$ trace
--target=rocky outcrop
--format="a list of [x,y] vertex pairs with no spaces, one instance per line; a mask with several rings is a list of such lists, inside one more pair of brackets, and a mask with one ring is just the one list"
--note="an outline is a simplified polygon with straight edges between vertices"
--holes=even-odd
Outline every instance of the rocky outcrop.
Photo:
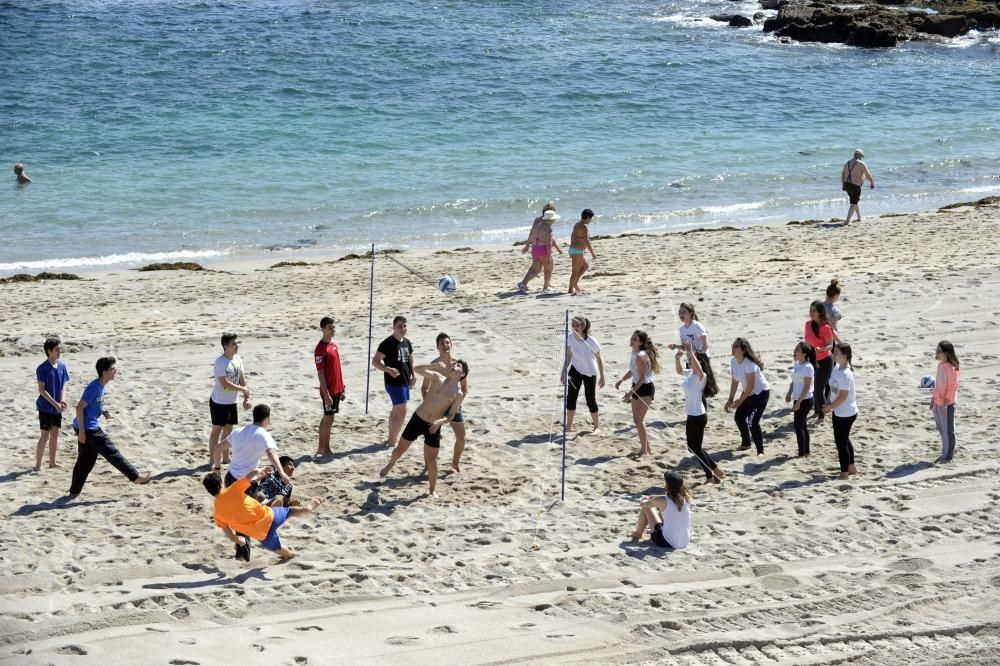
[[717,14],[709,16],[710,19],[725,23],[732,27],[749,27],[754,25],[754,20],[743,15],[735,14]]
[[[804,42],[840,43],[869,48],[891,47],[922,34],[956,37],[965,34],[977,25],[977,20],[950,8],[954,13],[930,14],[918,11],[896,9],[878,4],[867,4],[859,7],[838,5],[824,0],[807,1],[803,0],[763,0],[762,7],[765,3],[786,2],[779,6],[777,15],[764,21],[764,31],[773,33],[777,36]],[[979,7],[969,10],[979,12],[991,20],[990,7]],[[884,3],[896,0],[879,0]]]

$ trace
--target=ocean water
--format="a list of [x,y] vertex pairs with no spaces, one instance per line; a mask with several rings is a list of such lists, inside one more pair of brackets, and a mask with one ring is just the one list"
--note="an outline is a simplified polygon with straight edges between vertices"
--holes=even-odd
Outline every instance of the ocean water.
[[[855,146],[863,146],[879,186],[861,201],[864,214],[913,210],[1000,193],[1000,42],[997,32],[974,33],[949,43],[915,43],[891,50],[866,51],[833,45],[779,44],[757,28],[735,29],[707,20],[709,13],[757,11],[752,1],[470,0],[431,3],[259,1],[215,2],[79,0],[21,3],[0,0],[0,44],[7,60],[0,82],[0,149],[9,181],[0,186],[0,272],[138,264],[152,260],[235,256],[297,246],[332,253],[380,244],[403,247],[504,242],[521,237],[545,200],[553,199],[568,222],[586,206],[598,213],[594,234],[842,216],[846,211],[838,174]],[[15,188],[11,165],[22,160],[35,183]]]

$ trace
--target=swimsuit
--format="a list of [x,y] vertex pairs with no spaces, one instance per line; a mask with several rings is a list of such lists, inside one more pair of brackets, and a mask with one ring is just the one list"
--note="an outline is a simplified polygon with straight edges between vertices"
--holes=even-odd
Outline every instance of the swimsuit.
[[573,256],[582,256],[585,254],[585,250],[572,247],[568,248],[568,255],[572,257]]
[[531,248],[531,255],[533,259],[537,259],[544,258],[550,256],[550,248],[549,244],[533,244]]

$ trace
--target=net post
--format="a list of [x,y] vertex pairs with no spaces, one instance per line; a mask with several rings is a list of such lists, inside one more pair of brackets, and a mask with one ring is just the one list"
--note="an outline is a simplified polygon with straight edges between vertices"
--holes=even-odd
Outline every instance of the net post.
[[368,354],[366,364],[367,368],[366,379],[365,404],[365,414],[369,414],[370,377],[372,368],[371,363],[372,329],[373,325],[373,304],[374,282],[375,258],[375,244],[373,243],[371,247],[370,287],[369,302],[369,319],[368,342]]
[[[563,378],[563,422],[562,445],[562,465],[561,488],[561,497],[560,501],[565,502],[566,460],[567,428],[567,396],[568,378]],[[569,351],[567,343],[569,332],[569,310],[565,310],[564,334],[563,338],[564,346],[564,362],[563,366],[565,369]]]

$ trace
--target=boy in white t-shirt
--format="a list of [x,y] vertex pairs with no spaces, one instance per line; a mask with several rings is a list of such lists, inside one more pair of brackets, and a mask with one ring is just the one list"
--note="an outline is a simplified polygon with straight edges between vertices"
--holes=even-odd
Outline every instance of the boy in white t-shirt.
[[216,359],[213,369],[213,388],[209,403],[212,427],[209,446],[211,463],[216,473],[221,473],[221,463],[229,463],[229,453],[228,446],[223,444],[238,421],[237,402],[238,395],[242,392],[244,409],[251,409],[250,390],[247,385],[241,358],[237,354],[240,342],[236,333],[222,333],[221,340],[224,353]]
[[[277,454],[277,444],[266,428],[271,424],[269,405],[261,404],[254,407],[253,413],[254,423],[243,427],[234,429],[225,441],[227,445],[232,446],[232,460],[224,481],[226,488],[257,468],[261,456],[266,456],[273,466],[275,474],[286,484],[291,485],[291,480],[285,471]],[[250,492],[251,496],[257,491],[256,483],[252,483]]]

